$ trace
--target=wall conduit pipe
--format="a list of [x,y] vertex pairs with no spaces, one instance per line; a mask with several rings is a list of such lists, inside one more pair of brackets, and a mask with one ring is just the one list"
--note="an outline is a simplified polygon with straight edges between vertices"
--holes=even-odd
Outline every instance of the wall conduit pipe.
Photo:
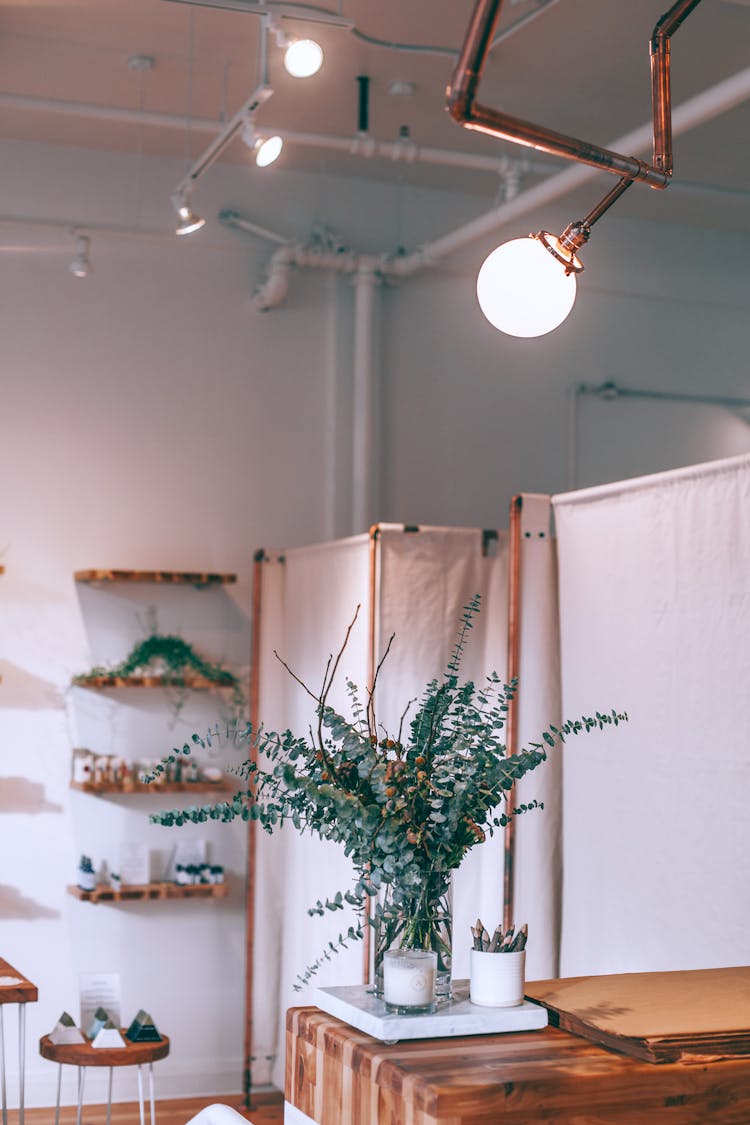
[[352,529],[355,534],[364,530],[372,523],[377,506],[375,452],[377,448],[376,339],[376,292],[380,282],[379,259],[368,255],[361,255],[354,276],[355,303],[354,308],[354,343],[352,433]]
[[[288,294],[290,275],[293,268],[321,269],[344,274],[352,274],[357,270],[359,259],[351,252],[338,253],[299,243],[287,243],[276,250],[271,256],[265,281],[257,289],[253,297],[253,304],[260,311],[267,311],[280,306],[284,303]],[[228,221],[228,225],[243,227],[240,222]]]

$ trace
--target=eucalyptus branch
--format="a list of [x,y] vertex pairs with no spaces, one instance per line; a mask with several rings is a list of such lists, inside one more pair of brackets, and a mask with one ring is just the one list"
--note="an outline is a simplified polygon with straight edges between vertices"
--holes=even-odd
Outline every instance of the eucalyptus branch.
[[[342,845],[354,868],[354,888],[315,904],[313,915],[352,908],[357,922],[341,933],[297,980],[301,988],[325,961],[352,940],[361,940],[364,924],[376,926],[378,951],[389,940],[437,950],[439,965],[447,950],[435,924],[443,908],[437,909],[452,874],[470,849],[518,815],[543,806],[535,800],[512,805],[513,785],[544,762],[549,752],[577,735],[616,726],[628,717],[615,709],[550,725],[511,757],[500,738],[517,682],[504,684],[494,672],[478,687],[473,681],[459,682],[460,669],[479,599],[468,602],[443,678],[430,680],[419,698],[417,710],[404,736],[405,719],[415,700],[409,701],[400,716],[396,741],[375,722],[375,699],[380,673],[395,641],[392,635],[376,668],[364,708],[356,684],[346,682],[353,720],[342,716],[327,702],[360,609],[356,611],[336,656],[329,655],[318,695],[275,653],[284,668],[314,702],[317,725],[312,721],[305,737],[235,725],[231,738],[251,749],[247,761],[233,771],[243,777],[247,788],[218,804],[166,811],[151,818],[164,826],[241,819],[254,822],[271,834],[289,820],[296,830]],[[218,727],[177,747],[154,771],[155,779],[173,759],[226,737]]]
[[374,696],[379,674],[384,663],[388,656],[396,633],[392,633],[389,639],[385,651],[376,668],[371,686],[367,690],[368,699],[367,708],[367,718],[368,732],[370,735],[377,734],[377,726],[375,718],[374,703]]
[[304,682],[290,667],[284,659],[280,657],[278,652],[275,648],[272,653],[289,674],[317,704],[319,702],[319,698]]

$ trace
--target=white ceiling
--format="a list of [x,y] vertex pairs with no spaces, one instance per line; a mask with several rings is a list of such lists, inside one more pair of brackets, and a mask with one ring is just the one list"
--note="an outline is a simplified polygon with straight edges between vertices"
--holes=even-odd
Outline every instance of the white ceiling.
[[[258,48],[261,20],[255,0],[225,0],[234,10],[170,0],[10,0],[0,6],[0,136],[111,150],[175,155],[196,157],[251,93],[259,81]],[[283,71],[281,50],[269,45],[270,80],[274,93],[258,114],[257,124],[297,132],[354,137],[357,127],[357,75],[370,76],[370,132],[379,140],[392,142],[406,125],[415,144],[488,156],[529,156],[538,175],[562,164],[459,128],[445,113],[445,89],[473,7],[473,0],[311,0],[311,5],[354,22],[355,32],[295,17],[281,20],[285,31],[317,37],[325,49],[325,66],[315,78],[295,81]],[[481,101],[548,127],[603,145],[650,120],[648,38],[669,0],[505,0],[499,30],[541,11],[495,47],[481,86]],[[677,138],[669,215],[674,220],[750,230],[750,103],[745,103]],[[704,0],[672,38],[674,106],[750,65],[750,5],[747,0]],[[282,158],[287,167],[471,190],[495,199],[499,182],[493,173],[360,157],[299,144],[287,145]],[[655,193],[638,184],[618,204],[618,210],[649,215]],[[221,159],[248,161],[248,149],[235,139]],[[151,70],[132,70],[127,60],[144,54],[155,60]],[[305,5],[268,3],[269,10],[301,13]],[[388,93],[392,82],[413,84],[411,95]],[[601,192],[589,188],[592,205]]]

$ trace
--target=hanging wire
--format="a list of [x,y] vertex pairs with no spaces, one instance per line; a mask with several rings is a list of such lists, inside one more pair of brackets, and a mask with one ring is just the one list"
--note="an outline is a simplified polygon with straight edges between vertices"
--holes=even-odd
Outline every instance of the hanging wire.
[[135,180],[135,198],[134,221],[136,227],[141,226],[142,214],[143,176],[143,124],[144,102],[144,69],[138,69],[138,113],[137,136],[137,154]]
[[184,154],[186,163],[189,168],[191,161],[192,139],[191,137],[192,121],[193,77],[194,55],[194,7],[188,6],[188,37],[187,60],[186,116],[184,146]]
[[224,64],[222,78],[222,89],[220,110],[219,117],[219,121],[223,123],[227,121],[227,112],[229,81],[229,74],[231,67],[231,60],[227,58]]

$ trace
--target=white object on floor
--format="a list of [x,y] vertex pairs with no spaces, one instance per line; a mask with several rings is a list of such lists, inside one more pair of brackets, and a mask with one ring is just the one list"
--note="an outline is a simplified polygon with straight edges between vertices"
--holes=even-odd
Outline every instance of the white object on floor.
[[290,1103],[285,1100],[284,1107],[284,1125],[318,1125],[315,1121]]
[[186,1125],[252,1125],[251,1121],[232,1107],[222,1103],[214,1103],[204,1108],[187,1121]]
[[401,1015],[389,1013],[383,1000],[376,998],[369,985],[320,988],[315,991],[314,1001],[320,1009],[343,1020],[352,1026],[384,1042],[522,1031],[540,1029],[548,1024],[548,1014],[545,1008],[528,1001],[512,1008],[489,1008],[476,1006],[470,1002],[468,981],[453,980],[453,1001],[439,1008],[433,1014]]

